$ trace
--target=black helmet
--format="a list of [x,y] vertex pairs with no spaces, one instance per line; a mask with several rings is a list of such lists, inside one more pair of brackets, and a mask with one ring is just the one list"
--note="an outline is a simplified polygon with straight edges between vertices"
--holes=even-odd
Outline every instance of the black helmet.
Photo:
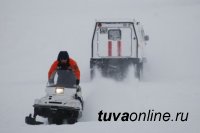
[[65,60],[69,60],[69,55],[67,51],[60,51],[57,58],[58,61]]

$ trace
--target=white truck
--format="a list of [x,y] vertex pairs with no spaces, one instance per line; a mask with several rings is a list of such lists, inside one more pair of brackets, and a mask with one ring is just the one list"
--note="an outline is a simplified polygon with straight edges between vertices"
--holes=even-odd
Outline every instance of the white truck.
[[96,68],[101,71],[102,75],[106,77],[110,77],[119,80],[125,79],[123,78],[126,77],[128,69],[130,65],[133,65],[135,69],[135,76],[139,79],[140,79],[143,68],[143,64],[145,61],[144,50],[146,43],[149,39],[149,35],[145,35],[142,25],[134,20],[123,20],[113,21],[99,20],[101,21],[96,21],[96,22],[92,39],[91,52],[90,66],[91,74],[91,78],[93,78],[95,74],[95,68]]

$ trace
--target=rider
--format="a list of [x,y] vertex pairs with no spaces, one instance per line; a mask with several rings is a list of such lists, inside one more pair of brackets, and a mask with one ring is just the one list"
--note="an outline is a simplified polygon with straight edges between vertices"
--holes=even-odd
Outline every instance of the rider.
[[48,73],[48,79],[50,84],[54,82],[54,77],[57,69],[58,70],[72,70],[76,78],[76,85],[79,85],[80,81],[80,71],[78,66],[76,62],[77,61],[74,61],[71,57],[70,59],[69,55],[67,51],[60,51],[58,55],[56,62],[55,60],[54,62],[51,66]]

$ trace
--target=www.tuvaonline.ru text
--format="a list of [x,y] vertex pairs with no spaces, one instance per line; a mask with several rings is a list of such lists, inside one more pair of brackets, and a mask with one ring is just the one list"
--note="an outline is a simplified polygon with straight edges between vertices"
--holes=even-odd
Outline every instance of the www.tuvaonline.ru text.
[[188,119],[189,113],[181,112],[177,112],[172,114],[168,112],[160,113],[162,112],[156,112],[152,109],[153,110],[149,110],[146,112],[138,112],[140,113],[134,112],[130,112],[132,113],[126,112],[121,112],[115,113],[117,112],[103,112],[103,110],[99,111],[98,116],[98,121],[102,122],[111,121],[124,121],[122,122],[130,121],[134,122],[135,121],[162,121],[166,122],[170,121],[174,121],[179,122],[177,121],[183,122],[188,121]]

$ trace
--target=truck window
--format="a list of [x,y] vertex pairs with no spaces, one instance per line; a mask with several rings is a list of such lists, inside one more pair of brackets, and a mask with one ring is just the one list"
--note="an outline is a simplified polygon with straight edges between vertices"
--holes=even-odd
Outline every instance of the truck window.
[[117,40],[121,40],[121,30],[119,29],[111,29],[109,30],[108,31],[108,39],[111,40],[116,41]]

